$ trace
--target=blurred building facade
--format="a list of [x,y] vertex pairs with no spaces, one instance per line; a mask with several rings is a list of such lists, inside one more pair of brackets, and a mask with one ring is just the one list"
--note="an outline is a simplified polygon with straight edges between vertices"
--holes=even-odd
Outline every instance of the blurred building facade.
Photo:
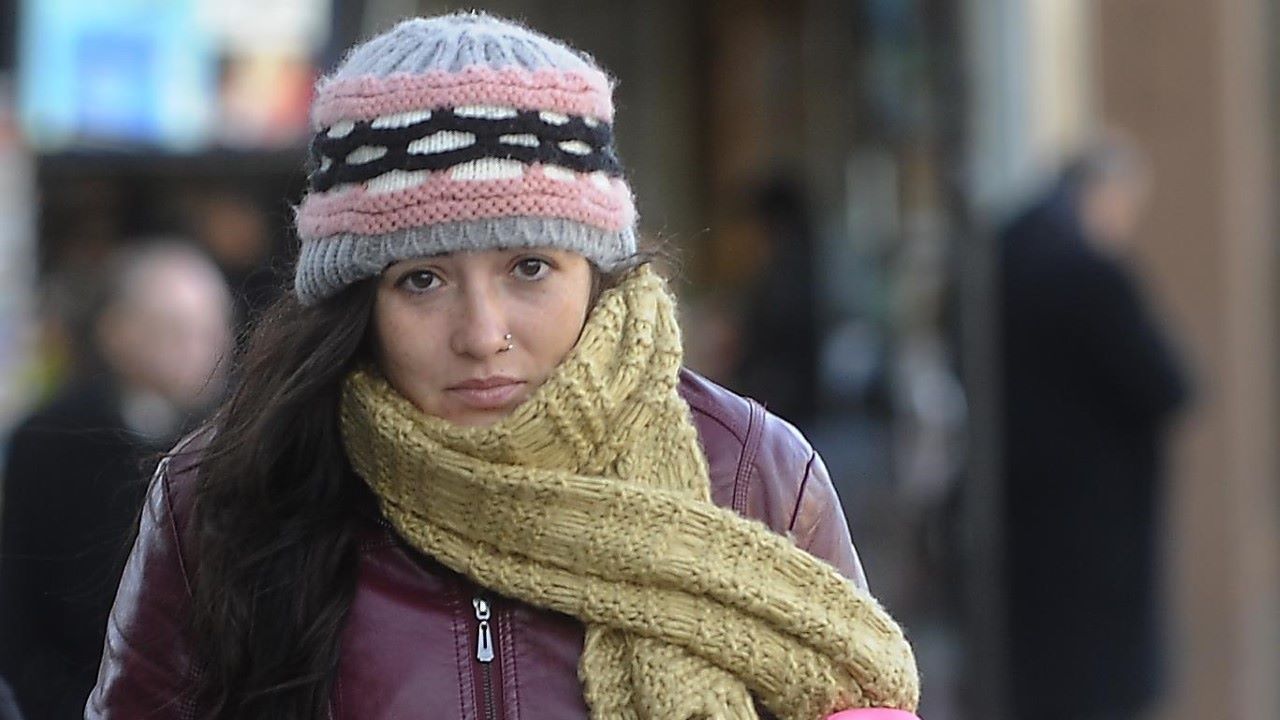
[[1159,185],[1140,249],[1171,316],[1191,343],[1192,361],[1206,382],[1200,409],[1183,428],[1170,507],[1173,614],[1181,649],[1179,683],[1172,698],[1170,716],[1280,717],[1280,496],[1277,492],[1277,315],[1276,134],[1276,2],[1234,0],[1214,3],[1099,3],[1094,20],[1100,68],[1096,75],[1096,98],[1103,114],[1131,130],[1150,152]]
[[[981,214],[996,218],[1049,168],[1103,126],[1122,128],[1151,158],[1155,189],[1137,249],[1161,308],[1185,343],[1201,389],[1196,409],[1178,431],[1166,508],[1169,623],[1173,632],[1173,686],[1158,717],[1277,717],[1280,713],[1276,679],[1280,676],[1280,550],[1276,460],[1277,406],[1275,165],[1276,3],[1265,0],[1053,2],[972,1],[968,50],[975,84],[969,159],[971,198]],[[986,326],[980,304],[969,303],[971,373],[977,441],[971,480],[982,487],[995,474],[989,463],[1001,438],[986,419],[993,398],[977,390],[990,385],[989,338],[999,329]],[[968,517],[984,544],[999,532],[982,506]],[[998,617],[977,613],[985,637],[997,636]],[[982,278],[975,278],[970,297],[982,297]],[[979,268],[989,254],[981,247],[974,253]]]
[[[305,63],[223,58],[217,92],[240,131],[198,148],[74,146],[20,153],[0,170],[40,202],[4,220],[3,251],[52,275],[132,236],[177,230],[199,237],[240,293],[242,318],[266,301],[294,246],[290,204],[300,195],[306,138],[272,132],[289,107],[272,116],[256,112],[254,90],[332,66],[343,48],[407,15],[474,7],[514,16],[591,52],[618,77],[618,146],[636,190],[644,236],[673,251],[686,308],[690,363],[733,386],[750,352],[751,308],[788,297],[811,316],[807,432],[828,459],[876,591],[911,627],[926,673],[925,718],[1001,717],[1004,682],[996,459],[999,455],[991,230],[1091,133],[1110,123],[1126,129],[1153,160],[1157,186],[1139,250],[1176,329],[1190,342],[1193,365],[1206,387],[1195,415],[1180,431],[1170,504],[1171,623],[1176,630],[1176,688],[1166,717],[1279,717],[1280,503],[1276,496],[1276,279],[1273,150],[1275,80],[1273,0],[802,0],[786,4],[754,0],[497,0],[464,4],[426,0],[289,0],[276,18],[310,18]],[[7,70],[17,66],[26,2],[0,0]],[[789,187],[792,221],[781,228],[759,212],[760,187]],[[0,398],[34,396],[31,370],[0,362]],[[786,252],[813,278],[807,294],[777,282]],[[0,305],[16,319],[30,314],[32,291],[24,288]],[[186,1],[177,4],[227,6],[221,23],[262,3]],[[44,376],[67,373],[45,351]]]

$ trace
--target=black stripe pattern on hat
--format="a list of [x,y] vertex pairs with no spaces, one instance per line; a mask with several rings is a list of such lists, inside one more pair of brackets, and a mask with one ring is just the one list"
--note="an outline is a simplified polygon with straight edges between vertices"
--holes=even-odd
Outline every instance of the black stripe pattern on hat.
[[[390,171],[443,170],[463,163],[488,158],[516,160],[527,164],[544,163],[583,173],[600,172],[616,177],[622,176],[621,166],[614,150],[611,125],[579,117],[510,109],[493,109],[511,114],[506,117],[486,117],[449,108],[431,111],[429,117],[403,127],[387,127],[378,120],[350,123],[347,132],[339,134],[332,128],[316,134],[311,145],[311,159],[316,169],[308,177],[312,190],[322,192],[339,185],[365,182]],[[423,149],[437,133],[447,133],[451,142],[437,143],[449,149],[433,151]]]

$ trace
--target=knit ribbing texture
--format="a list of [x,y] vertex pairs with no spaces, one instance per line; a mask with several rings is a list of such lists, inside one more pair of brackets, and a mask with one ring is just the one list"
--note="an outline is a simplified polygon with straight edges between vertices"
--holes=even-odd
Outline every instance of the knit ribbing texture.
[[[589,56],[517,23],[475,12],[404,20],[386,32],[353,48],[335,71],[318,82],[311,114],[314,133],[309,188],[295,212],[302,248],[295,273],[295,293],[304,304],[315,304],[415,253],[434,255],[455,251],[509,249],[510,230],[554,225],[567,231],[541,235],[536,245],[576,251],[606,272],[636,253],[636,205],[614,146],[612,80]],[[492,225],[492,231],[475,231],[477,225]],[[454,230],[467,231],[466,237],[452,237]]]
[[508,416],[487,427],[461,427],[422,413],[369,367],[356,370],[345,380],[341,406],[342,436],[353,466],[376,493],[384,514],[409,544],[498,593],[576,617],[586,623],[586,640],[578,671],[593,718],[635,720],[754,719],[753,694],[781,720],[815,720],[840,709],[874,706],[916,710],[919,679],[913,654],[900,628],[877,602],[830,567],[764,526],[711,503],[706,463],[688,407],[676,392],[682,353],[674,303],[662,280],[644,265],[601,297],[577,345],[546,382]]

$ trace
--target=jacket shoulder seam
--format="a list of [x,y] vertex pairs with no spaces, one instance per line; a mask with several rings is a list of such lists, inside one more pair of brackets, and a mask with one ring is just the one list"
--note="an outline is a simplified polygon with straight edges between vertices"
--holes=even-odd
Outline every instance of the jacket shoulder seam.
[[755,458],[761,443],[764,414],[764,407],[752,399],[746,399],[749,409],[746,437],[742,440],[743,446],[738,468],[735,478],[733,501],[734,510],[740,514],[746,514],[747,502],[751,476],[755,466]]
[[789,533],[794,533],[796,523],[799,517],[801,508],[803,501],[805,492],[812,474],[813,465],[817,455],[816,451],[812,451],[805,467],[797,493],[795,504],[787,527]]
[[[692,413],[697,413],[714,421],[733,436],[738,443],[745,443],[746,439],[741,419],[735,421],[735,417],[740,418],[743,413],[730,404],[744,404],[748,406],[747,415],[753,401],[730,390],[719,386],[687,369],[682,369],[678,392]],[[700,389],[699,384],[710,386],[713,390]],[[715,392],[724,398],[713,398],[710,393]]]
[[179,531],[172,496],[170,468],[170,455],[162,459],[158,469],[163,484],[165,508],[168,516],[168,530],[171,535],[177,562],[188,597],[193,597],[193,593],[182,543],[181,535]]
[[737,425],[729,420],[727,416],[717,411],[712,403],[705,404],[690,402],[689,398],[685,398],[686,403],[692,412],[702,415],[714,421],[731,434],[737,442],[745,444],[746,439],[743,434],[741,428]]

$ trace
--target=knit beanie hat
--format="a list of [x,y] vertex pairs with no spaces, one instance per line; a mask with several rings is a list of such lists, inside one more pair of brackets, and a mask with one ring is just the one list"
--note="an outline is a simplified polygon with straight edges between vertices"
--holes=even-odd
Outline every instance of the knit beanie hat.
[[459,13],[436,17],[410,19],[352,49],[337,69],[319,82],[312,110],[314,171],[295,219],[302,246],[296,270],[295,291],[303,304],[313,304],[399,260],[467,250],[548,246],[578,252],[606,271],[635,254],[635,204],[612,144],[612,81],[589,56],[523,26],[480,13]]

